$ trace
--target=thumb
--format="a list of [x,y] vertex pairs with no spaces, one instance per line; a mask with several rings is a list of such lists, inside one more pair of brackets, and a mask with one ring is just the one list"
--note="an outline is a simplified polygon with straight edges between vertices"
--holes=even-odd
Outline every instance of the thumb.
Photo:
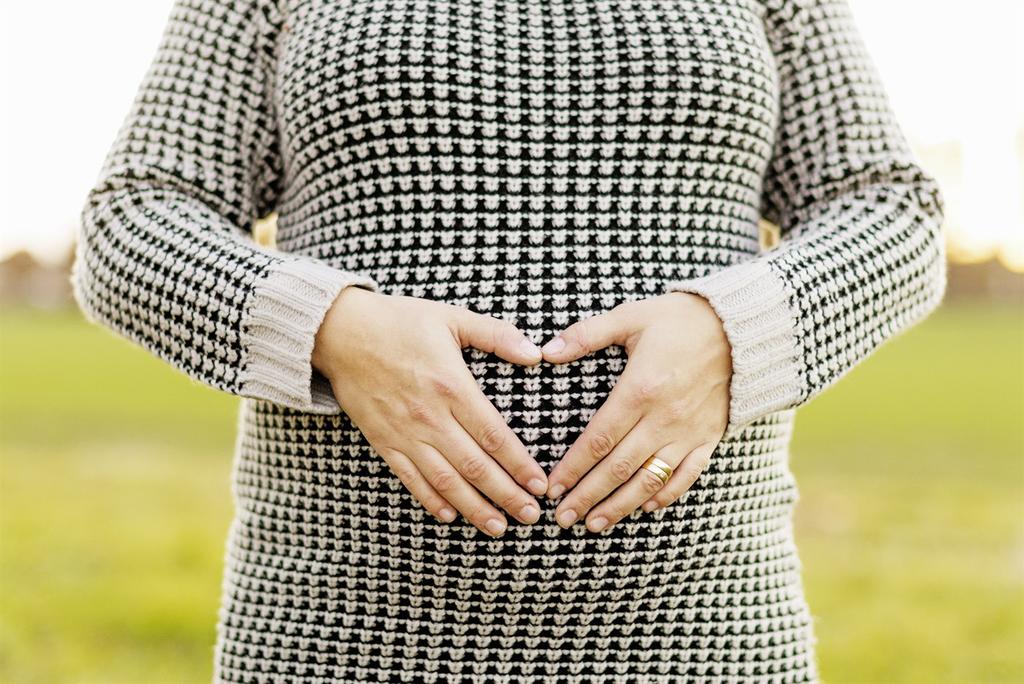
[[617,307],[610,311],[578,321],[564,330],[543,347],[544,360],[554,363],[564,363],[572,361],[614,344],[626,346],[633,331],[623,310]]
[[493,353],[506,361],[523,365],[533,365],[542,361],[542,354],[539,348],[532,342],[514,325],[506,321],[465,309],[455,308],[456,312],[453,330],[461,347],[471,346],[482,351]]

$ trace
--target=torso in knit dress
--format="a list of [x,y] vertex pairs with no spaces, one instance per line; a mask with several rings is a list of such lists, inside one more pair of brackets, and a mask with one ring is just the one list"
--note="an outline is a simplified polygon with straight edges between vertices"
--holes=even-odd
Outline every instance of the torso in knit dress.
[[[369,272],[384,292],[441,300],[512,321],[539,343],[580,318],[606,311],[620,302],[661,294],[666,283],[746,258],[758,249],[758,195],[775,134],[776,74],[757,6],[753,2],[400,0],[396,2],[300,2],[288,18],[276,84],[287,182],[279,210],[277,248],[319,256],[347,270]],[[257,401],[245,406],[236,476],[240,520],[234,530],[220,664],[231,681],[263,659],[294,659],[291,672],[398,681],[399,671],[451,681],[454,677],[606,677],[642,675],[698,679],[739,675],[802,681],[812,676],[811,623],[801,589],[789,515],[797,494],[786,460],[791,414],[772,415],[721,447],[685,501],[649,515],[638,512],[603,535],[558,527],[550,502],[536,525],[516,523],[499,539],[490,539],[463,520],[440,525],[418,505],[345,416],[315,417]],[[573,363],[523,368],[470,349],[464,354],[480,385],[543,468],[551,469],[605,398],[627,360],[620,346]]]
[[[559,681],[815,681],[813,622],[804,597],[791,520],[798,494],[787,460],[795,407],[830,384],[879,343],[932,308],[938,289],[935,189],[908,155],[841,2],[724,0],[317,0],[177,1],[167,37],[94,193],[76,283],[82,306],[201,380],[242,396],[233,484],[237,512],[228,541],[214,676],[224,682],[333,681]],[[553,503],[543,499],[541,520],[492,539],[461,519],[445,525],[424,512],[332,399],[325,378],[313,373],[315,411],[272,399],[293,377],[263,372],[286,357],[289,328],[259,328],[290,269],[307,270],[311,259],[371,281],[380,292],[439,300],[511,321],[539,343],[580,319],[718,272],[745,275],[772,314],[724,295],[717,300],[734,344],[734,407],[766,388],[759,404],[730,430],[685,499],[647,515],[639,511],[600,535],[555,524]],[[607,396],[628,359],[615,345],[567,365],[516,366],[470,348],[463,354],[482,389],[546,471],[555,465]],[[277,250],[258,250],[231,231],[256,215],[277,208]],[[760,252],[758,219],[764,214],[778,222],[793,247],[747,271]],[[319,320],[312,320],[295,337],[308,347]],[[298,311],[313,276],[294,289]],[[758,343],[744,343],[748,328],[764,334]]]

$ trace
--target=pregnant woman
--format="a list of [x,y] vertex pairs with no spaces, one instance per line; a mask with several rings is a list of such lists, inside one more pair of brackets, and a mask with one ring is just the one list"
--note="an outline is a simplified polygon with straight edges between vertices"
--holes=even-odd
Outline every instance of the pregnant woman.
[[[816,681],[813,620],[804,597],[791,517],[799,493],[787,462],[794,413],[879,347],[935,310],[946,289],[941,194],[910,152],[844,0],[176,0],[158,50],[85,205],[72,283],[87,318],[142,346],[198,381],[241,398],[232,487],[236,509],[227,544],[214,676],[221,682],[392,681]],[[276,246],[252,239],[253,220],[277,211]],[[758,240],[761,217],[780,228],[776,246]]]

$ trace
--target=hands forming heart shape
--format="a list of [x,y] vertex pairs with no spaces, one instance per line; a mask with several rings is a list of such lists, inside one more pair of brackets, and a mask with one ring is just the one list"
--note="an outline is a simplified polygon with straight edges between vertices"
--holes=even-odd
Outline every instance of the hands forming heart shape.
[[[583,519],[591,533],[606,530],[639,508],[648,512],[671,504],[686,493],[706,468],[728,425],[732,364],[730,346],[719,317],[703,297],[680,291],[618,305],[609,311],[575,322],[539,349],[511,323],[445,303],[413,297],[387,295],[359,287],[345,287],[337,297],[317,333],[311,364],[328,379],[340,406],[409,491],[438,521],[453,522],[458,510],[482,532],[499,537],[508,527],[500,508],[526,525],[539,521],[540,509],[534,496],[562,497],[554,516],[565,529]],[[568,363],[611,345],[623,345],[629,361],[605,401],[550,474],[546,475],[480,388],[461,355],[464,347],[474,347],[516,364]],[[674,468],[667,482],[642,465],[653,455]]]

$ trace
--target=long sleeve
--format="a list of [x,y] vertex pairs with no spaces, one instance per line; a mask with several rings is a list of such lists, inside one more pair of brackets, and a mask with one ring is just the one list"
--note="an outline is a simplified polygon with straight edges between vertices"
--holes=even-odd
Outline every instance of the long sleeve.
[[776,59],[780,92],[778,124],[774,150],[763,180],[761,214],[780,227],[781,240],[775,248],[696,278],[668,283],[665,291],[693,292],[706,298],[720,317],[731,346],[733,369],[727,437],[770,412],[801,406],[830,386],[886,341],[923,319],[940,304],[946,289],[946,254],[941,228],[944,202],[936,183],[916,161],[893,114],[874,65],[863,44],[845,0],[779,0],[770,4],[765,17],[766,37]]
[[339,410],[328,380],[310,365],[316,331],[341,288],[351,285],[377,290],[377,283],[366,274],[341,270],[313,257],[274,251],[257,244],[250,235],[253,221],[273,210],[282,186],[282,164],[273,94],[278,35],[283,18],[277,7],[262,0],[175,0],[158,49],[82,210],[71,281],[76,302],[90,322],[100,324],[143,347],[202,384],[243,397],[268,400],[290,408],[318,413],[335,413]]

